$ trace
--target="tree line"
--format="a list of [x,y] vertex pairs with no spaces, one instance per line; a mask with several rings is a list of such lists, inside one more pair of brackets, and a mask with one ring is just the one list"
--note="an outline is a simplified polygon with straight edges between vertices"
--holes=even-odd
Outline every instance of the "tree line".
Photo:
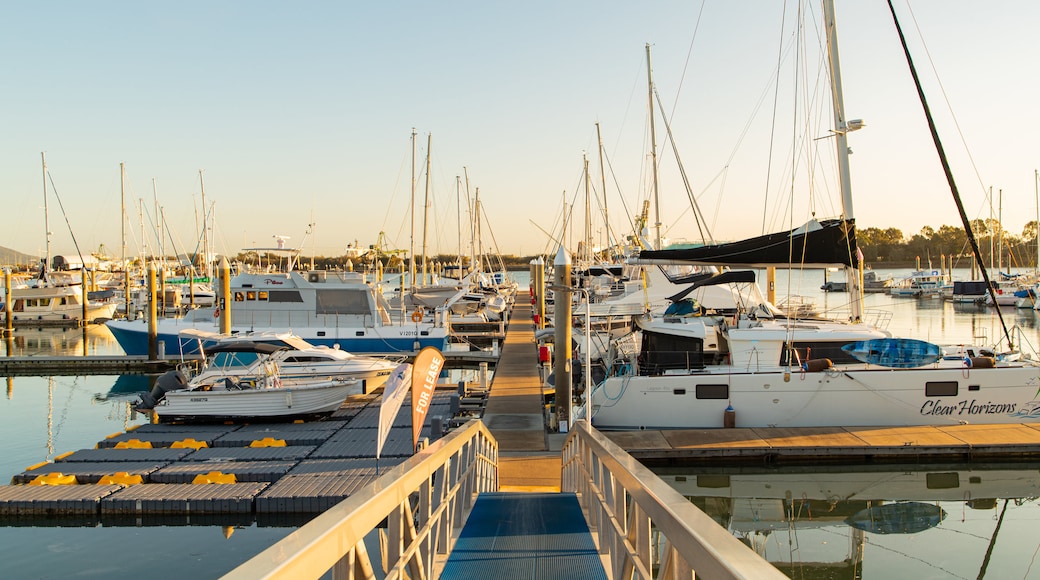
[[[897,228],[869,228],[857,229],[857,241],[868,266],[878,266],[903,267],[914,266],[919,258],[922,265],[932,262],[938,264],[941,256],[946,256],[947,264],[956,267],[971,267],[972,251],[967,234],[963,227],[944,225],[936,229],[926,225],[917,234],[907,237]],[[971,229],[979,247],[985,266],[1002,264],[1007,268],[1037,268],[1037,221],[1028,221],[1020,235],[1004,231],[999,222],[993,219],[979,219],[971,222]]]

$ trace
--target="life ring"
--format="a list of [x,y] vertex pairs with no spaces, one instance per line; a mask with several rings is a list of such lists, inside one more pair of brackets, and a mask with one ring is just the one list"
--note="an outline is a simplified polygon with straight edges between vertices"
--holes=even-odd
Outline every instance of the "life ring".
[[416,323],[422,322],[424,316],[422,309],[416,309],[411,316],[411,320]]

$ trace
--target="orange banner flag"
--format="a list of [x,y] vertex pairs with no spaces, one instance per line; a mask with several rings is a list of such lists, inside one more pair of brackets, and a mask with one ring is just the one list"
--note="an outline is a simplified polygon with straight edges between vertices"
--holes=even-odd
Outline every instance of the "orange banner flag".
[[412,383],[412,415],[413,449],[417,446],[421,430],[432,401],[438,378],[445,362],[443,354],[435,347],[425,347],[417,355],[413,364]]

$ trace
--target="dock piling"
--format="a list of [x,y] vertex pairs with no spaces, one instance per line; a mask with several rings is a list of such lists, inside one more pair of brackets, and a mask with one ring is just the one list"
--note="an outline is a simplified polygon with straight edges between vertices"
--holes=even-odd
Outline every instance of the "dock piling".
[[[11,298],[12,296],[12,289],[11,272],[10,268],[4,268],[4,297],[5,323],[4,334],[9,337],[13,334],[13,318]],[[10,346],[8,350],[10,353]]]

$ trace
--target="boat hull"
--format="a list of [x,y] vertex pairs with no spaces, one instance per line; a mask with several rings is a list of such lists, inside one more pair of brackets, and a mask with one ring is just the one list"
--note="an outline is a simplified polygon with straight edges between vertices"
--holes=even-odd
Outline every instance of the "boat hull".
[[593,394],[593,425],[602,429],[639,429],[722,428],[728,406],[735,411],[737,427],[909,426],[972,423],[1030,423],[1040,421],[1040,368],[1028,365],[973,369],[944,360],[940,366],[914,369],[888,369],[863,365],[849,365],[816,372],[784,371],[741,372],[706,369],[703,373],[675,375],[609,377]]
[[269,388],[254,388],[238,390],[180,390],[167,392],[164,399],[153,410],[160,422],[199,420],[239,420],[259,418],[270,419],[326,415],[336,411],[349,395],[358,393],[358,381],[328,381],[298,385]]
[[[431,345],[441,350],[447,350],[448,336],[446,329],[427,325],[417,329],[415,325],[359,328],[355,327],[250,328],[242,327],[232,327],[232,333],[247,333],[257,330],[276,332],[290,332],[314,345],[333,347],[337,346],[351,353],[382,354],[396,354],[414,352]],[[200,355],[199,340],[181,340],[180,333],[185,330],[194,329],[211,333],[220,333],[216,323],[190,322],[180,319],[164,319],[158,322],[157,340],[163,343],[165,356]],[[127,355],[148,355],[148,331],[145,321],[114,320],[105,323]],[[210,346],[203,340],[203,348]]]

